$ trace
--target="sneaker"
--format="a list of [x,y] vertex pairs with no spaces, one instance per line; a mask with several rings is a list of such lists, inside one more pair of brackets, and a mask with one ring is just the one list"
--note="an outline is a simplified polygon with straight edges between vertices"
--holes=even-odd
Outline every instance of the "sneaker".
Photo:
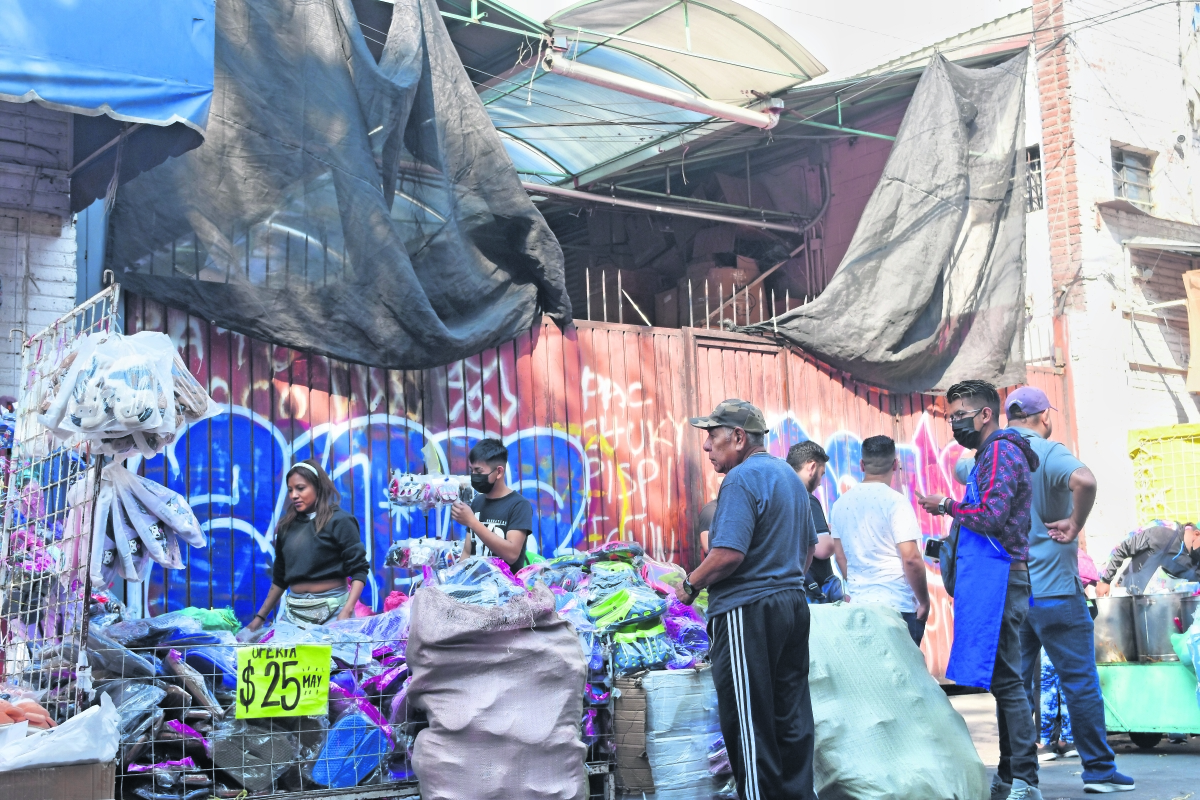
[[1007,800],[1012,788],[1011,783],[1003,782],[998,774],[993,774],[991,785],[989,800]]
[[1134,779],[1115,771],[1111,776],[1103,780],[1085,781],[1083,790],[1087,793],[1107,793],[1133,791],[1136,787]]
[[1046,762],[1053,761],[1059,758],[1061,754],[1060,749],[1056,743],[1048,743],[1037,746],[1037,754],[1039,762]]
[[1079,753],[1073,744],[1067,743],[1060,753],[1058,757],[1062,759],[1075,758],[1079,758]]
[[1009,800],[1043,800],[1043,796],[1040,790],[1037,786],[1033,786],[1021,779],[1014,779],[1008,799]]

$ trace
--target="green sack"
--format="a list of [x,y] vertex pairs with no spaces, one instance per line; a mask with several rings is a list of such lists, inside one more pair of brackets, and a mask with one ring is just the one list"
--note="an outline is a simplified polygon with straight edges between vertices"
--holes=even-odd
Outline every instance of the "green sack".
[[194,607],[188,607],[181,610],[180,613],[198,620],[205,631],[224,630],[237,633],[242,627],[232,608],[228,607],[220,609],[205,609]]
[[1181,663],[1194,673],[1196,669],[1188,651],[1187,642],[1189,633],[1180,633],[1170,634],[1170,639],[1173,650],[1179,658]]

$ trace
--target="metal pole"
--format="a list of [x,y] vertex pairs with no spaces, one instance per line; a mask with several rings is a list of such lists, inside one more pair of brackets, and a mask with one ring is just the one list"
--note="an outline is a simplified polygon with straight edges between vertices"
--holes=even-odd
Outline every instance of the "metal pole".
[[710,329],[711,315],[709,308],[709,282],[707,278],[705,280],[705,317],[706,329]]
[[694,306],[692,284],[690,276],[687,280],[688,290],[689,327],[694,327]]
[[618,311],[618,323],[623,325],[623,309],[624,303],[622,297],[623,293],[622,282],[623,269],[618,269],[617,276],[617,289]]
[[604,322],[607,323],[608,321],[607,313],[608,309],[607,302],[607,289],[606,270],[602,270],[602,300],[604,309],[603,314]]
[[772,230],[801,235],[805,229],[804,225],[795,224],[791,225],[754,219],[741,218],[668,205],[652,204],[628,199],[602,195],[555,186],[523,182],[522,186],[528,193],[535,195],[563,197],[578,202],[591,203],[654,213],[688,217],[729,224],[741,225],[757,229]]
[[586,318],[589,322],[591,320],[590,313],[591,296],[590,287],[590,264],[585,270],[585,290],[587,298],[586,303],[587,303]]
[[723,284],[718,281],[719,305],[718,309],[719,319],[718,327],[723,329],[723,311],[724,307],[723,290]]

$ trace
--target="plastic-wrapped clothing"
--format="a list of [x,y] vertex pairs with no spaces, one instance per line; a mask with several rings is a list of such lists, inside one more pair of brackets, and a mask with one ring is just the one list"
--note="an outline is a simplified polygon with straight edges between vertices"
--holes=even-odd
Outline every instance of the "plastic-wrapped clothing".
[[684,605],[672,595],[668,599],[668,606],[663,618],[663,624],[677,654],[692,661],[706,659],[710,644],[706,626],[698,614],[692,607]]
[[616,629],[613,635],[612,659],[615,672],[619,675],[627,675],[650,669],[659,669],[667,665],[676,655],[661,621],[653,620]]
[[217,725],[212,733],[213,761],[217,768],[251,793],[259,792],[267,789],[284,774],[292,763],[300,759],[301,753],[295,737],[289,732],[275,725],[273,720],[252,721],[242,720],[227,720]]
[[814,768],[818,795],[824,800],[973,800],[988,796],[988,776],[964,722],[926,668],[921,651],[913,645],[908,629],[898,613],[882,606],[828,605],[810,605],[810,684],[816,735]]
[[710,748],[713,737],[720,733],[716,692],[710,668],[680,672],[652,671],[641,679],[646,701],[645,737],[646,753],[653,779],[656,800],[708,800],[712,797],[713,783],[710,768]]
[[592,550],[587,553],[587,561],[589,565],[602,561],[619,561],[632,563],[636,559],[644,556],[644,548],[635,541],[617,541],[605,544]]
[[153,647],[174,631],[184,634],[202,632],[203,628],[197,620],[176,611],[145,619],[134,619],[118,622],[103,628],[103,633],[116,642],[132,648]]
[[156,668],[150,661],[107,637],[103,632],[89,628],[87,648],[89,663],[93,668],[100,668],[118,678],[150,678],[156,675]]
[[[458,603],[436,587],[422,587],[414,596],[407,660],[413,676],[407,700],[413,708],[428,712],[430,727],[417,733],[412,765],[421,782],[421,796],[426,800],[508,800],[517,786],[523,800],[583,800],[587,790],[583,761],[586,747],[579,737],[586,669],[576,636],[567,622],[555,614],[553,593],[541,585],[497,608]],[[478,767],[487,764],[488,780],[480,781]]]
[[164,660],[165,670],[178,678],[195,701],[211,712],[216,719],[224,716],[225,710],[217,701],[201,673],[184,661],[182,654],[175,650],[170,650]]
[[437,587],[457,601],[482,606],[499,606],[524,593],[524,587],[516,580],[507,564],[496,558],[473,556],[437,573]]
[[672,563],[660,562],[646,556],[641,559],[640,574],[647,584],[656,590],[665,594],[678,594],[687,575],[686,571],[679,565]]

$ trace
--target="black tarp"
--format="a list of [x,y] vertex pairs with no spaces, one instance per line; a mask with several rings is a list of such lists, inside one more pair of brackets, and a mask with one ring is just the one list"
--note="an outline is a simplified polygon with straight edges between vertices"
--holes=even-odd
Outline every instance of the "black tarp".
[[564,324],[571,320],[559,244],[519,183],[519,179],[452,45],[434,0],[397,0],[382,58],[376,65],[357,24],[351,0],[222,0],[217,4],[216,85],[205,144],[132,180],[119,189],[110,224],[107,257],[126,289],[267,341],[358,363],[389,368],[422,368],[445,364],[511,339],[545,312]]
[[816,300],[764,324],[742,329],[777,336],[858,379],[895,392],[940,392],[962,379],[979,378],[1004,386],[1024,382],[1023,339],[1024,322],[1025,220],[1024,95],[1027,55],[1023,54],[987,69],[966,69],[935,56],[922,76],[904,118],[882,176],[865,209],[846,254],[826,289]]

